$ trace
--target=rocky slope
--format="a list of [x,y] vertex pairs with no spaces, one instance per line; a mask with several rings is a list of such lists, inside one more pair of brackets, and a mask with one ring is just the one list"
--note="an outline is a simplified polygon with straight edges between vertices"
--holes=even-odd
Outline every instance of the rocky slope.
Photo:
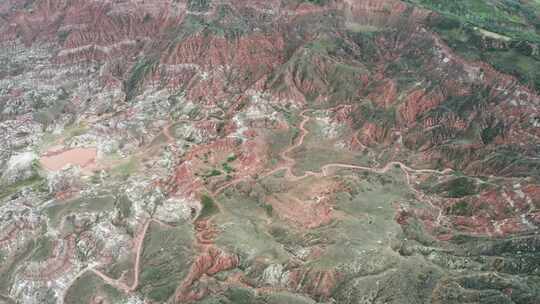
[[538,94],[538,4],[534,1],[467,1],[331,0],[156,0],[7,0],[0,3],[0,251],[0,300],[9,303],[535,303],[540,299],[539,239],[540,211],[540,98]]

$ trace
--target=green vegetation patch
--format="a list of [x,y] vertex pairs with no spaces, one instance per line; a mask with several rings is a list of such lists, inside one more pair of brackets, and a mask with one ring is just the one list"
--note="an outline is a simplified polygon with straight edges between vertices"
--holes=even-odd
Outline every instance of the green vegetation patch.
[[196,12],[205,12],[209,10],[212,0],[188,0],[187,6],[188,8],[188,10]]
[[198,218],[201,219],[207,218],[219,212],[219,210],[214,201],[213,198],[205,194],[203,194],[201,198],[201,205],[202,207],[200,212]]
[[[271,164],[275,165],[281,158],[280,153],[287,149],[292,143],[294,139],[297,135],[297,128],[292,127],[285,130],[279,130],[268,132],[266,138],[268,145],[268,154]],[[294,124],[289,124],[292,126]]]
[[534,9],[526,1],[505,0],[501,1],[495,0],[408,0],[408,1],[438,12],[447,17],[455,18],[462,22],[471,24],[485,29],[492,32],[518,39],[523,39],[540,41],[538,34],[538,17],[533,13]]
[[261,295],[260,297],[263,303],[272,304],[280,304],[284,303],[291,304],[314,304],[318,303],[311,299],[304,296],[287,292],[277,292],[271,293]]
[[[358,89],[361,85],[359,76],[366,73],[367,69],[350,55],[355,53],[353,46],[347,41],[328,35],[305,45],[302,50],[298,50],[292,54],[288,61],[278,69],[270,80],[269,87],[276,92],[281,92],[291,90],[300,90],[306,98],[306,100],[316,106],[316,102],[321,96],[328,98],[327,104],[336,105],[355,99],[357,97]],[[285,81],[289,76],[286,74],[292,74],[292,78],[300,80],[296,83],[292,84]],[[290,85],[296,85],[296,88],[291,88]],[[308,86],[304,86],[300,84],[311,84]]]
[[58,40],[60,44],[64,44],[64,43],[67,39],[71,33],[73,31],[71,30],[59,30],[57,33]]
[[363,154],[353,153],[347,149],[338,147],[336,143],[340,137],[344,134],[345,130],[341,129],[335,130],[341,134],[333,138],[328,138],[324,132],[324,128],[332,127],[312,118],[304,127],[310,132],[304,138],[303,144],[290,152],[289,156],[294,158],[297,161],[293,169],[295,175],[300,175],[307,171],[319,172],[324,165],[332,163],[338,163],[359,164],[362,160]]
[[129,159],[111,169],[111,173],[114,177],[118,178],[125,179],[132,175],[133,174],[138,170],[140,163],[140,161],[135,157],[130,157]]
[[193,253],[189,249],[193,241],[192,229],[186,225],[175,227],[167,227],[156,223],[152,223],[147,232],[144,242],[144,246],[141,258],[140,291],[147,297],[153,301],[160,303],[164,303],[171,297],[181,281],[187,274]]
[[229,155],[227,158],[227,162],[232,162],[236,160],[237,159],[237,155],[233,154]]
[[255,297],[255,295],[251,290],[243,288],[229,288],[225,293],[225,297],[230,301],[233,303],[238,304],[251,304],[255,302],[256,295]]
[[64,301],[67,304],[92,303],[95,297],[99,296],[103,298],[106,303],[119,303],[125,300],[124,294],[107,284],[99,277],[90,271],[88,271],[79,277],[70,287],[65,294]]
[[59,95],[54,96],[54,101],[50,102],[45,102],[42,96],[32,96],[33,118],[38,123],[42,124],[43,130],[45,130],[49,124],[53,123],[56,120],[63,114],[73,109],[69,109],[69,94],[62,88]]
[[234,287],[236,288],[230,288],[220,295],[209,296],[196,303],[203,304],[286,304],[314,304],[319,303],[305,296],[283,291],[279,292],[273,292],[256,294],[252,291],[248,289]]
[[303,2],[307,2],[318,5],[324,5],[328,3],[328,0],[306,0]]
[[501,122],[498,123],[489,125],[488,127],[484,128],[481,132],[481,137],[484,144],[488,144],[492,142],[497,136],[502,135],[503,135],[504,131],[504,124]]
[[128,79],[124,84],[126,95],[126,99],[130,100],[138,95],[146,77],[156,68],[159,63],[158,57],[151,56],[140,59],[132,68]]
[[118,211],[118,216],[122,219],[127,218],[131,215],[132,211],[131,209],[133,204],[131,200],[125,194],[121,194],[116,198],[114,203],[115,207]]
[[540,90],[540,57],[536,51],[540,44],[540,20],[537,13],[538,7],[534,1],[516,1],[512,0],[498,1],[481,1],[455,0],[451,1],[413,0],[413,2],[442,13],[437,17],[432,18],[429,23],[433,30],[440,34],[447,44],[464,57],[471,60],[480,60],[485,61],[504,73],[513,75],[519,79],[521,83],[537,90]]
[[540,90],[540,59],[532,56],[524,54],[515,48],[510,49],[496,50],[484,52],[482,58],[493,65],[497,69],[507,74],[514,75],[524,84],[537,90]]
[[223,173],[221,171],[216,169],[213,169],[205,175],[206,178],[218,176],[219,176]]
[[[123,273],[125,273],[131,271],[134,267],[134,262],[135,258],[133,253],[129,255],[123,256],[118,258],[115,262],[108,267],[106,269],[106,273],[109,277],[117,279],[121,277]],[[130,233],[132,237],[135,234],[131,233]]]
[[229,174],[235,171],[236,170],[232,167],[231,167],[229,163],[223,163],[222,166],[224,170],[227,174]]
[[376,124],[381,127],[386,128],[391,128],[395,125],[396,117],[396,113],[394,108],[385,109],[381,108],[375,105],[371,102],[363,102],[357,111],[353,113],[354,121],[355,123],[359,124],[366,121]]
[[50,239],[52,238],[46,236],[42,236],[36,240],[34,249],[31,258],[34,261],[44,261],[53,254],[53,239]]
[[486,152],[482,162],[482,167],[487,168],[491,168],[493,174],[497,173],[499,175],[507,175],[527,177],[535,176],[536,177],[540,176],[540,160],[534,157],[530,157],[525,150],[520,147],[505,145],[498,145],[494,150]]
[[436,193],[442,193],[443,196],[453,198],[459,198],[472,195],[477,193],[477,186],[473,179],[463,176],[465,177],[459,177],[443,183],[439,185],[435,186],[434,191]]
[[409,191],[403,173],[396,169],[384,174],[363,173],[346,175],[343,171],[342,180],[351,191],[337,193],[334,210],[342,214],[348,215],[334,225],[322,227],[315,231],[319,234],[319,239],[328,242],[324,255],[317,260],[312,261],[311,265],[319,269],[332,269],[336,267],[347,267],[359,261],[359,252],[373,252],[375,256],[369,256],[377,260],[381,259],[381,265],[375,265],[371,267],[383,267],[392,260],[391,255],[387,250],[388,235],[397,235],[401,230],[400,226],[395,222],[395,209],[391,206],[397,201],[402,201],[408,197]]
[[472,216],[473,212],[473,208],[467,201],[463,200],[458,202],[447,208],[447,213],[452,215],[465,216]]
[[0,186],[0,200],[5,198],[16,193],[21,190],[28,187],[39,187],[44,184],[45,180],[40,175],[36,174],[34,175],[28,179],[17,182],[8,186]]
[[287,261],[287,254],[278,241],[268,232],[267,221],[268,217],[267,212],[264,207],[264,203],[257,198],[255,194],[255,188],[246,193],[243,191],[229,191],[219,197],[221,204],[225,211],[215,218],[216,224],[221,226],[223,225],[227,227],[219,235],[215,242],[221,247],[226,248],[228,252],[233,252],[239,254],[242,262],[252,261],[257,257],[262,257],[266,258],[271,262],[281,263]]
[[90,196],[77,198],[64,202],[54,204],[46,208],[45,211],[46,215],[50,218],[51,223],[53,227],[58,227],[63,217],[71,213],[78,213],[86,211],[89,212],[93,212],[110,211],[114,206],[114,199],[113,195],[103,194],[102,195]]
[[61,134],[45,133],[42,138],[42,142],[39,148],[41,151],[45,151],[49,148],[57,143],[61,139],[68,141],[73,138],[85,134],[88,130],[88,126],[82,123],[80,124],[72,124],[64,128],[63,132]]

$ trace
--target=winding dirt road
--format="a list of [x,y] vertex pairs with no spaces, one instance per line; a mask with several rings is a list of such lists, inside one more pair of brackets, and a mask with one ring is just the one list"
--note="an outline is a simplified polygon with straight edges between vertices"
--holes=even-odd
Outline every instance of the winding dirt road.
[[[293,168],[296,164],[296,160],[290,156],[293,151],[304,144],[304,140],[309,133],[305,126],[311,118],[305,114],[309,110],[305,110],[300,113],[302,120],[299,126],[300,134],[293,144],[279,154],[283,160],[283,164],[260,176],[267,177],[285,169],[285,179],[292,181],[296,181],[310,176],[317,177],[323,177],[331,175],[331,170],[340,168],[367,171],[379,174],[383,174],[394,168],[399,167],[406,174],[407,183],[414,192],[418,194],[418,192],[411,183],[410,174],[418,173],[447,174],[454,170],[448,168],[441,171],[429,169],[414,169],[398,161],[393,161],[388,163],[382,167],[369,167],[356,165],[337,163],[333,163],[322,166],[319,172],[308,171],[299,176],[294,175]],[[106,283],[127,293],[135,291],[139,284],[140,263],[145,236],[149,227],[152,222],[156,222],[160,224],[164,224],[157,220],[149,218],[145,223],[136,240],[134,268],[134,278],[131,286],[124,282],[121,277],[118,279],[113,279],[97,269],[88,269],[103,279]],[[243,177],[230,182],[210,193],[215,197],[226,189],[243,181],[250,179],[250,177]],[[170,128],[175,123],[168,123],[161,132],[166,138],[168,143],[175,145],[175,140],[170,132]],[[432,207],[439,210],[439,216],[437,221],[440,221],[442,216],[442,210],[434,205],[429,199],[424,198]],[[202,247],[203,252],[208,251],[209,245],[199,241],[198,245]],[[204,221],[208,226],[215,215]],[[222,206],[216,202],[219,211],[222,212]],[[184,281],[182,285],[187,285]]]
[[91,269],[91,271],[103,279],[107,283],[114,287],[122,290],[127,293],[131,292],[137,289],[139,283],[140,265],[140,261],[143,249],[144,240],[148,229],[152,222],[162,223],[153,219],[148,219],[145,223],[141,231],[137,237],[136,242],[136,248],[135,253],[136,255],[134,265],[134,279],[130,287],[125,282],[121,281],[121,278],[117,279],[113,279],[108,276],[100,271],[96,269]]
[[447,168],[441,171],[429,169],[416,169],[409,167],[401,162],[393,161],[380,168],[338,163],[333,163],[322,166],[320,172],[306,171],[302,176],[294,176],[292,169],[296,163],[295,159],[289,156],[290,153],[299,147],[302,146],[305,138],[310,133],[305,127],[306,123],[312,118],[304,114],[309,110],[305,110],[300,114],[303,119],[299,126],[301,133],[296,143],[295,143],[279,154],[286,163],[264,174],[263,177],[269,176],[286,169],[285,178],[292,181],[299,180],[310,176],[319,177],[328,176],[330,168],[339,168],[360,170],[367,171],[379,174],[383,174],[391,169],[398,166],[405,174],[407,178],[407,183],[410,184],[410,173],[420,173],[445,174],[451,173],[454,170]]

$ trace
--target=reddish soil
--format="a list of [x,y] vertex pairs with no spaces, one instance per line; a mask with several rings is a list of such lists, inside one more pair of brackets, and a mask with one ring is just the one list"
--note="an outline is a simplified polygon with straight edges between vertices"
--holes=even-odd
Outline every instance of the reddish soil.
[[50,171],[57,171],[63,168],[68,165],[73,165],[80,166],[83,171],[89,172],[97,168],[96,164],[97,148],[73,148],[75,149],[66,150],[59,152],[46,154],[40,158],[40,162],[44,168]]

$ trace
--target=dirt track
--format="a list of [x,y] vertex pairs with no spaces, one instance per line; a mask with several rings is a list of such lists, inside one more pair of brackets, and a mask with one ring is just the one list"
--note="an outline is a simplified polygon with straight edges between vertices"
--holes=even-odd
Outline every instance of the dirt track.
[[306,171],[302,176],[295,176],[292,171],[292,169],[297,162],[291,157],[289,155],[293,150],[303,145],[305,137],[310,133],[305,127],[306,123],[312,118],[304,114],[308,111],[306,110],[300,113],[303,119],[299,126],[301,133],[297,142],[279,154],[286,163],[263,175],[263,177],[272,175],[279,171],[286,170],[285,178],[292,181],[302,179],[311,176],[319,177],[328,176],[330,168],[342,168],[362,170],[380,174],[386,173],[389,170],[394,166],[399,166],[402,171],[406,174],[407,181],[410,185],[410,173],[421,173],[444,174],[448,174],[454,170],[447,168],[441,171],[428,169],[415,169],[407,166],[401,162],[395,161],[390,162],[381,168],[360,166],[356,165],[337,163],[328,164],[321,167],[321,172]]
[[[289,147],[279,154],[284,161],[283,164],[262,175],[263,178],[274,174],[282,170],[286,170],[285,176],[286,180],[295,181],[311,176],[318,177],[323,177],[331,175],[331,169],[338,168],[368,171],[379,174],[383,174],[394,168],[398,167],[404,172],[408,184],[413,191],[417,193],[410,181],[410,173],[416,173],[448,174],[454,170],[448,168],[441,171],[428,169],[417,169],[411,168],[401,162],[395,161],[390,162],[382,167],[369,167],[347,164],[337,163],[333,163],[322,166],[319,172],[315,172],[309,171],[300,176],[293,175],[293,168],[296,164],[296,160],[290,156],[293,151],[303,145],[305,137],[310,133],[305,127],[306,123],[312,118],[306,115],[307,110],[305,110],[299,115],[303,118],[299,126],[300,132],[298,139]],[[127,293],[135,291],[139,284],[140,260],[143,249],[144,239],[149,226],[154,221],[164,224],[154,219],[148,219],[144,225],[136,239],[134,270],[134,279],[131,285],[127,284],[120,279],[113,279],[100,271],[95,269],[89,269],[94,273],[100,277],[107,283]],[[214,197],[229,187],[237,184],[248,179],[248,177],[242,177],[226,184],[212,192]],[[170,123],[163,128],[162,133],[166,138],[168,143],[174,144],[174,139],[170,132],[170,127],[174,124]],[[222,206],[216,202],[218,208],[222,213]],[[208,245],[202,245],[203,251],[207,250]],[[428,199],[428,203],[433,207],[437,209]],[[213,217],[207,220],[209,225]],[[441,211],[438,220],[440,221]],[[177,296],[179,291],[176,291]]]

